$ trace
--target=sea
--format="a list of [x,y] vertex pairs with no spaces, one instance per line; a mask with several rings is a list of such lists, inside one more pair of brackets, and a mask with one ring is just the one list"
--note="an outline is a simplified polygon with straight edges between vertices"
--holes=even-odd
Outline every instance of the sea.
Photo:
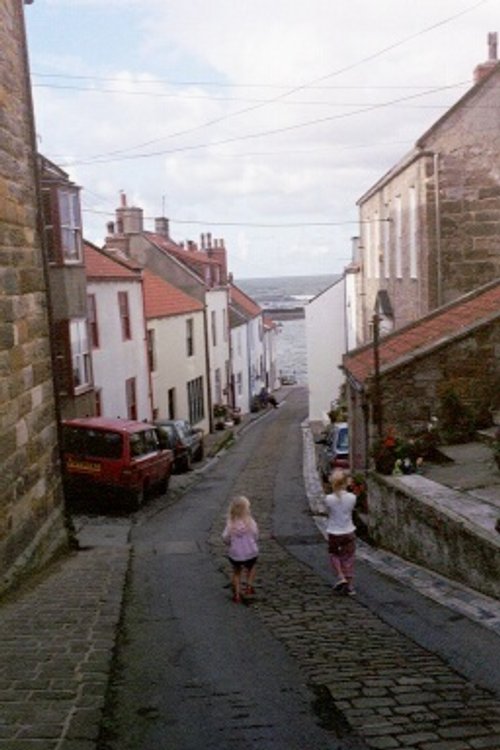
[[[314,275],[312,276],[289,276],[245,279],[235,280],[236,284],[262,307],[270,312],[271,318],[273,309],[285,310],[307,305],[309,301],[333,284],[340,277],[336,275]],[[277,339],[277,363],[279,375],[294,376],[299,384],[308,386],[305,318],[283,319],[275,318],[279,328]]]

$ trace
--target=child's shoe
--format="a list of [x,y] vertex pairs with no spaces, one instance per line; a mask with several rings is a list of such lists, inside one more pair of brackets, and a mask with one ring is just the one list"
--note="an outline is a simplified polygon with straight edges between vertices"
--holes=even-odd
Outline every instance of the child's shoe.
[[232,599],[233,602],[236,603],[241,603],[241,596],[238,594],[234,593]]
[[255,590],[252,585],[247,585],[246,590],[246,594],[250,596],[254,596],[255,594]]

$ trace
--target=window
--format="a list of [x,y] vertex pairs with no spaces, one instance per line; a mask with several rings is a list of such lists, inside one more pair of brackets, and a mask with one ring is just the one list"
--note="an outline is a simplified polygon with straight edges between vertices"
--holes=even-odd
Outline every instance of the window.
[[147,354],[149,371],[153,373],[156,369],[156,361],[155,338],[155,329],[147,329]]
[[82,263],[82,230],[79,192],[78,188],[51,186],[42,189],[42,207],[44,226],[44,232],[49,262],[56,263]]
[[137,410],[136,387],[136,381],[135,377],[131,377],[125,381],[126,400],[127,410],[127,415],[129,419],[133,420],[137,420]]
[[373,238],[373,261],[374,277],[379,280],[380,277],[380,227],[379,214],[377,210],[374,215]]
[[220,368],[216,368],[214,380],[215,400],[216,403],[222,403],[222,388],[221,373]]
[[372,253],[371,230],[371,225],[368,219],[364,226],[365,230],[364,232],[365,256],[365,268],[366,278],[372,278]]
[[73,381],[73,386],[75,390],[82,387],[91,385],[91,360],[90,356],[87,323],[86,319],[77,319],[70,321],[70,339]]
[[199,377],[187,383],[187,389],[189,413],[189,420],[191,424],[195,424],[203,419],[205,415],[204,410],[203,381],[203,377]]
[[62,252],[65,262],[80,262],[82,254],[81,251],[81,226],[80,203],[78,191],[65,189],[66,190],[59,190],[58,197]]
[[395,199],[395,273],[397,278],[402,278],[402,207],[401,196],[397,196]]
[[176,397],[175,388],[170,388],[167,393],[168,407],[168,419],[172,420],[176,418],[176,410],[175,406],[176,402]]
[[97,318],[96,303],[96,299],[94,294],[92,294],[87,296],[88,308],[88,318],[90,337],[91,344],[93,349],[99,348],[99,339]]
[[194,326],[193,319],[191,318],[186,320],[186,346],[187,356],[189,357],[194,355]]
[[98,416],[102,416],[103,414],[102,403],[102,390],[100,389],[95,389],[94,395],[95,397],[95,415]]
[[122,334],[122,340],[131,340],[131,330],[128,295],[128,292],[118,292],[118,297],[119,313],[121,322]]
[[409,192],[409,249],[410,271],[410,277],[416,279],[418,274],[417,267],[417,208],[416,191],[415,187],[410,187]]
[[214,347],[217,346],[217,340],[216,319],[216,315],[215,311],[211,311],[211,325],[212,343]]
[[224,342],[227,342],[228,338],[227,321],[227,312],[225,308],[222,311],[222,318],[223,334],[223,338]]
[[383,259],[384,275],[386,279],[390,278],[390,261],[389,257],[390,249],[390,230],[389,211],[389,207],[390,206],[386,205],[385,216],[383,223]]

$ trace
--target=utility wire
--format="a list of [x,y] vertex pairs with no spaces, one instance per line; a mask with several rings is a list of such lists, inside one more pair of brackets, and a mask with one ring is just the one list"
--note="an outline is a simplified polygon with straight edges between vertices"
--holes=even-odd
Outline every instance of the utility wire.
[[[117,155],[122,152],[113,152],[107,157],[99,157],[63,162],[60,166],[70,166],[108,163],[120,161],[128,161],[149,158],[188,151],[196,150],[273,135],[281,134],[306,127],[323,124],[384,108],[425,95],[442,91],[442,88],[436,88],[423,93],[415,94],[386,102],[381,104],[364,107],[345,113],[323,117],[287,126],[223,139],[206,143],[194,144],[140,154],[127,154]],[[464,82],[443,88],[450,89],[462,86]]]
[[[97,160],[102,156],[110,156],[148,146],[166,139],[188,134],[203,128],[217,124],[227,119],[251,112],[282,100],[296,93],[365,64],[427,33],[451,22],[464,15],[469,13],[490,0],[480,0],[471,6],[412,34],[392,44],[355,62],[345,66],[325,75],[316,78],[306,83],[296,86],[261,103],[225,114],[206,122],[181,131],[175,132],[161,138],[153,139],[133,146],[93,157]],[[88,161],[78,163],[89,163]]]

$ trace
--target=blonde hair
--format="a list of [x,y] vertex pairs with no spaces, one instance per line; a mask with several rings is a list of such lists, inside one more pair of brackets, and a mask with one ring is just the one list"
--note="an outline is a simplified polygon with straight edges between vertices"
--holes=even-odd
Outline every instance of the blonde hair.
[[242,496],[235,496],[230,503],[228,514],[228,521],[233,522],[240,520],[246,521],[252,518],[250,502],[247,497],[240,495]]
[[342,490],[346,488],[348,480],[348,476],[345,472],[340,469],[335,469],[330,478],[331,485],[333,493],[338,493]]

